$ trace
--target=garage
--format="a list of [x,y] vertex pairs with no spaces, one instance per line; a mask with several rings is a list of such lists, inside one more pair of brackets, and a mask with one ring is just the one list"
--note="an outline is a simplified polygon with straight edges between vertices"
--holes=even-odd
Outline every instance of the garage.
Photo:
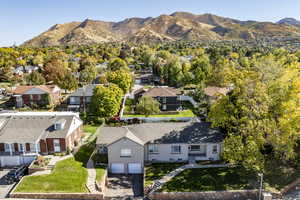
[[122,163],[112,163],[111,166],[111,173],[120,174],[124,173],[125,171],[124,164]]
[[141,163],[129,163],[128,166],[128,173],[131,174],[142,174],[142,167]]
[[17,166],[21,164],[20,161],[20,160],[19,156],[1,156],[0,159],[0,165],[1,167],[8,166]]

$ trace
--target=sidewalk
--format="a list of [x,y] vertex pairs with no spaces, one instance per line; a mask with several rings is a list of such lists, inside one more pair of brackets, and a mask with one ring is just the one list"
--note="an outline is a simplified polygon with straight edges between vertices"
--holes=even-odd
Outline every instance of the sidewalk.
[[96,188],[96,171],[94,165],[94,161],[92,160],[93,152],[89,159],[87,165],[88,176],[86,185],[88,189],[90,192],[91,193],[95,194],[100,193]]

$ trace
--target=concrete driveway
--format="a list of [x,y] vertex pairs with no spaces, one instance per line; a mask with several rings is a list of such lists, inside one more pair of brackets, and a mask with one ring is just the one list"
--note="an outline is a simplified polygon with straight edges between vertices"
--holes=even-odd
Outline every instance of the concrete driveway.
[[130,175],[109,175],[107,179],[107,185],[105,190],[104,193],[106,197],[135,197],[142,196],[143,194],[143,175],[141,174],[134,174]]
[[7,169],[0,169],[0,199],[4,199],[9,193],[12,189],[14,187],[15,183],[9,184],[5,181],[5,175],[11,170]]

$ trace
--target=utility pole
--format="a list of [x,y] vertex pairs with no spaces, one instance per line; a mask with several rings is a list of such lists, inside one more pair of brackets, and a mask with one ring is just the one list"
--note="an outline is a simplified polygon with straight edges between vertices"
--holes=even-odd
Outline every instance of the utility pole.
[[84,84],[83,89],[83,111],[85,114],[86,108],[85,109],[86,105],[85,107],[86,100],[85,97],[86,99],[85,94],[85,89],[86,89]]
[[261,200],[262,193],[263,183],[263,173],[258,173],[258,175],[260,178],[260,182],[259,195],[259,199],[257,200]]

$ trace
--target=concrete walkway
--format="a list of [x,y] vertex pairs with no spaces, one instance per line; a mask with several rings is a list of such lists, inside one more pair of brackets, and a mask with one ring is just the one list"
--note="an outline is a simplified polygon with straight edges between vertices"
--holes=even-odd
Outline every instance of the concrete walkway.
[[86,185],[88,189],[90,192],[91,193],[96,194],[100,193],[96,188],[96,171],[94,165],[94,161],[92,160],[93,152],[92,154],[88,161],[87,166],[88,176]]
[[151,189],[150,190],[149,194],[154,192],[161,188],[163,185],[169,181],[174,177],[183,171],[187,169],[205,168],[216,168],[223,167],[227,167],[230,165],[222,164],[217,164],[205,165],[201,165],[194,163],[190,164],[187,164],[180,167],[167,174],[164,176],[159,180],[154,181],[154,183]]
[[32,173],[34,174],[28,175],[31,176],[35,176],[39,175],[50,174],[55,166],[57,162],[73,157],[73,156],[71,153],[70,155],[62,156],[48,156],[52,158],[51,159],[46,168],[47,168],[47,170],[39,171]]

